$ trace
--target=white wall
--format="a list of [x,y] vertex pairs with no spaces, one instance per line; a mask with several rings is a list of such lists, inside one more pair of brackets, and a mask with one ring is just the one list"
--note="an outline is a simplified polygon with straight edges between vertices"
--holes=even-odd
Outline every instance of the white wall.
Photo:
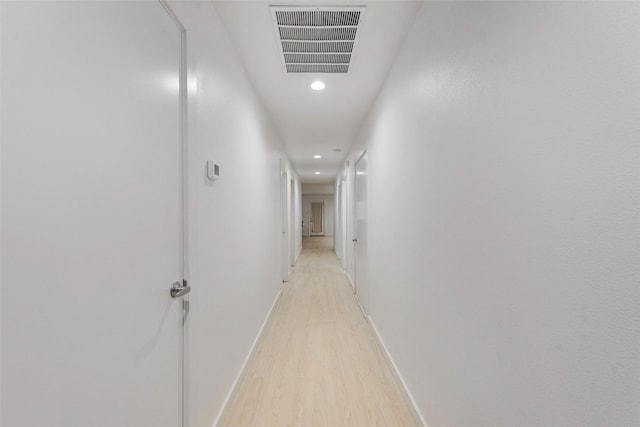
[[[278,136],[247,78],[211,2],[172,2],[171,6],[187,30],[188,70],[190,82],[189,116],[190,180],[190,282],[193,288],[191,295],[191,330],[189,335],[191,356],[191,376],[190,399],[194,426],[212,426],[217,418],[257,334],[274,300],[281,288],[281,255],[280,158],[285,160],[288,180],[293,178],[299,188],[298,179],[283,153]],[[213,183],[206,179],[205,164],[208,159],[215,160],[221,167],[221,178]]]
[[370,171],[369,216],[371,316],[428,426],[467,426],[634,426],[640,421],[640,245],[640,3],[425,2],[359,138],[348,158],[352,166],[363,147],[368,147]]
[[[2,386],[3,382],[2,371],[2,337],[1,331],[3,330],[2,321],[3,316],[2,313],[2,285],[3,281],[2,279],[3,275],[2,262],[0,262],[0,420],[2,420]],[[2,185],[0,185],[0,242],[2,241],[3,232],[2,231],[2,195]],[[2,163],[1,146],[2,140],[0,136],[0,176],[2,176]],[[0,104],[0,134],[1,136],[2,122],[2,101]],[[1,80],[2,68],[0,65],[0,101],[2,98],[2,87]],[[2,21],[2,9],[0,6],[0,26]],[[2,260],[2,245],[0,244],[0,260]]]
[[310,223],[311,207],[311,202],[324,202],[324,208],[323,212],[324,218],[324,224],[325,236],[334,236],[334,199],[333,195],[325,194],[311,195],[303,194],[302,199],[302,216],[303,223],[302,232],[303,236],[310,236],[309,223]]
[[[189,351],[188,426],[212,426],[217,418],[246,357],[281,287],[281,247],[280,160],[284,161],[288,180],[294,179],[295,200],[300,200],[301,188],[299,180],[283,152],[279,138],[236,56],[210,1],[170,1],[171,6],[187,31],[188,89],[188,192],[188,262],[186,276],[193,289],[189,297],[191,306],[186,334]],[[57,133],[51,133],[50,156],[26,156],[24,164],[14,165],[14,169],[37,180],[49,170],[70,179],[87,169],[103,177],[116,172],[105,162],[95,162],[103,153],[94,153],[91,149],[79,157],[69,150],[68,128],[99,129],[85,120],[73,127],[73,117],[65,118]],[[91,87],[96,83],[87,75],[75,80],[67,75],[37,94],[42,100],[40,107],[75,102],[79,87]],[[56,333],[44,336],[41,345],[56,354],[64,354],[75,347],[67,344],[78,341],[71,328],[51,326]],[[71,289],[68,284],[65,289],[75,298],[65,298],[59,287],[48,289],[58,300],[45,304],[50,311],[75,313],[88,307],[77,303],[79,289]],[[72,211],[88,223],[101,219],[92,213],[97,207],[92,198],[79,198],[70,193],[70,197],[60,201],[53,200],[51,206],[82,207]],[[97,91],[99,101],[87,114],[98,108],[98,120],[122,115],[122,93],[106,94]],[[50,227],[37,234],[38,243],[44,247],[52,241],[73,242],[74,236],[64,236],[66,228]],[[85,400],[71,402],[82,410],[65,412],[64,419],[76,419],[79,412],[89,413],[96,401],[96,393],[88,393]],[[129,276],[128,268],[111,269],[112,259],[102,257],[93,268],[121,279]],[[117,238],[90,241],[88,245],[81,245],[85,251],[92,247],[108,253],[119,249]],[[47,371],[32,388],[51,393],[51,378],[60,378],[64,369]],[[92,360],[79,354],[77,358],[63,358],[65,367],[80,363],[89,373],[98,372],[101,367],[91,366]],[[44,64],[66,59],[64,55],[77,59],[69,49],[58,55],[60,49],[45,49]],[[214,160],[221,168],[221,179],[212,183],[206,179],[206,160]],[[29,316],[19,313],[23,326],[37,331],[42,330],[41,315]],[[144,74],[136,88],[151,91],[158,76]],[[91,39],[85,38],[80,20],[78,37],[70,37],[71,42],[82,41],[87,50],[91,51]],[[107,334],[110,340],[130,338],[125,327]],[[107,61],[112,69],[131,69],[129,61]],[[24,124],[19,120],[13,120],[13,125],[26,132],[41,123]],[[100,290],[121,301],[130,300],[106,286]],[[56,407],[55,402],[39,402],[34,391],[28,404],[40,407],[45,404]],[[57,251],[57,259],[74,259],[73,251]],[[39,191],[58,182],[43,178],[37,187]],[[23,100],[14,89],[10,98],[11,104],[19,105]],[[54,157],[71,165],[68,170],[48,161]],[[13,52],[20,52],[20,38],[13,38],[10,45]],[[17,213],[21,203],[7,205],[5,197],[2,212],[9,208]],[[130,383],[123,381],[123,395],[135,392]],[[84,287],[81,295],[92,297],[103,295]],[[127,415],[122,411],[115,411],[115,417],[125,420],[121,425],[127,424]],[[301,237],[299,229],[294,244],[298,253],[301,246]],[[298,201],[294,210],[299,225],[301,207]],[[94,184],[93,173],[86,173],[87,185]],[[32,353],[23,355],[24,363],[39,355]],[[142,390],[139,403],[149,401],[148,395]],[[34,175],[30,167],[40,164],[45,165]],[[63,109],[50,117],[53,121],[68,110]],[[38,34],[38,26],[29,28],[29,35]],[[75,315],[66,318],[70,324],[77,324]],[[30,257],[20,257],[20,263],[33,262]],[[43,68],[35,67],[35,76],[41,76]],[[5,309],[15,300],[5,300],[2,305]],[[103,45],[110,47],[115,39],[111,37]],[[14,85],[30,84],[18,80],[10,82]],[[39,271],[37,263],[29,267],[30,271]],[[41,217],[45,226],[51,214]],[[34,3],[34,15],[39,17],[38,6]],[[4,341],[7,324],[5,320],[2,331]],[[14,347],[14,360],[21,360]],[[162,299],[168,298],[168,283]],[[144,230],[133,223],[134,231]],[[118,369],[117,360],[109,369]],[[6,249],[4,233],[1,249]],[[101,383],[95,383],[96,390],[101,389]],[[96,7],[103,7],[107,3],[99,2]],[[165,13],[158,4],[158,13]],[[126,238],[136,238],[134,232]],[[159,330],[151,342],[158,339]],[[36,304],[32,310],[41,311]],[[176,49],[176,68],[179,53]],[[115,352],[118,344],[110,347]],[[134,317],[137,311],[128,311]],[[18,252],[13,248],[14,259]]]
[[[192,399],[196,409],[195,425],[211,426],[219,414],[250,347],[273,301],[281,288],[280,262],[274,262],[274,254],[283,255],[280,246],[280,200],[279,161],[283,156],[277,135],[247,79],[216,14],[210,2],[176,3],[171,3],[187,28],[190,75],[197,80],[197,91],[190,104],[192,155],[193,170],[191,194],[194,209],[191,234],[191,279],[194,289],[191,299],[197,322],[191,335],[194,361]],[[207,159],[215,159],[221,166],[221,178],[213,184],[204,179],[204,165]],[[288,176],[295,176],[290,167]]]
[[323,194],[321,195],[330,194],[334,194],[334,187],[332,183],[324,184],[310,184],[306,183],[302,185],[302,194]]

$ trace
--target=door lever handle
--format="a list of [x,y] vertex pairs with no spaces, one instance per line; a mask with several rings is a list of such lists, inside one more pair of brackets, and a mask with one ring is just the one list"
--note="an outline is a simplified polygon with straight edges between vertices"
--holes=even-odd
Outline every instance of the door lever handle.
[[177,281],[172,284],[172,286],[170,290],[170,294],[172,298],[178,298],[183,296],[187,294],[191,291],[191,287],[188,285],[184,285]]
[[359,239],[355,238],[351,240],[353,241],[352,242],[356,243],[359,241],[357,240]]

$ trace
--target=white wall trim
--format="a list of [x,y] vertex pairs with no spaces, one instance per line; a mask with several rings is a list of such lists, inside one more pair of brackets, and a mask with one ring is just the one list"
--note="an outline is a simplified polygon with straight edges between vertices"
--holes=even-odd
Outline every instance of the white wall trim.
[[276,305],[282,294],[282,290],[280,290],[276,296],[258,333],[252,344],[250,349],[232,386],[228,394],[223,403],[222,408],[218,414],[211,427],[217,427],[225,412],[229,403],[231,402],[237,391],[238,387],[242,382],[245,376],[249,361],[252,359],[258,343],[260,340],[267,324],[270,319]]
[[394,361],[387,348],[379,332],[376,327],[374,322],[370,315],[368,317],[368,322],[372,329],[377,340],[377,342],[390,367],[392,372],[400,387],[401,391],[405,398],[415,421],[419,426],[428,427],[428,426],[417,406],[415,401]]
[[363,316],[368,323],[370,322],[370,318],[369,316],[366,312],[357,294],[355,293],[354,292],[354,296],[359,307]]
[[345,272],[345,274],[348,280],[354,291],[355,293],[355,286],[354,282],[348,272]]

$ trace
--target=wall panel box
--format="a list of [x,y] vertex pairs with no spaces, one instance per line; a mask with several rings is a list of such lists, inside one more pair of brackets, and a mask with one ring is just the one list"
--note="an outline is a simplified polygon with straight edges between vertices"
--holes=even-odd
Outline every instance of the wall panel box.
[[217,180],[220,176],[220,170],[219,165],[215,164],[213,160],[208,160],[207,163],[207,178],[212,181],[213,181]]

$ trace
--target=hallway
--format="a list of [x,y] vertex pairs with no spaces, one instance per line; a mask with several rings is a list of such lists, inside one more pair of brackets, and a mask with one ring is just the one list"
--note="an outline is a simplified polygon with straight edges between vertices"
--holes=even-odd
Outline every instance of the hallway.
[[44,1],[0,0],[0,427],[208,427],[229,426],[634,427],[640,423],[640,2],[358,0],[256,0]]
[[410,426],[416,425],[377,343],[373,332],[367,323],[354,297],[353,291],[332,249],[333,237],[310,237],[303,240],[303,249],[294,273],[284,289],[247,368],[245,377],[222,418],[221,426]]

